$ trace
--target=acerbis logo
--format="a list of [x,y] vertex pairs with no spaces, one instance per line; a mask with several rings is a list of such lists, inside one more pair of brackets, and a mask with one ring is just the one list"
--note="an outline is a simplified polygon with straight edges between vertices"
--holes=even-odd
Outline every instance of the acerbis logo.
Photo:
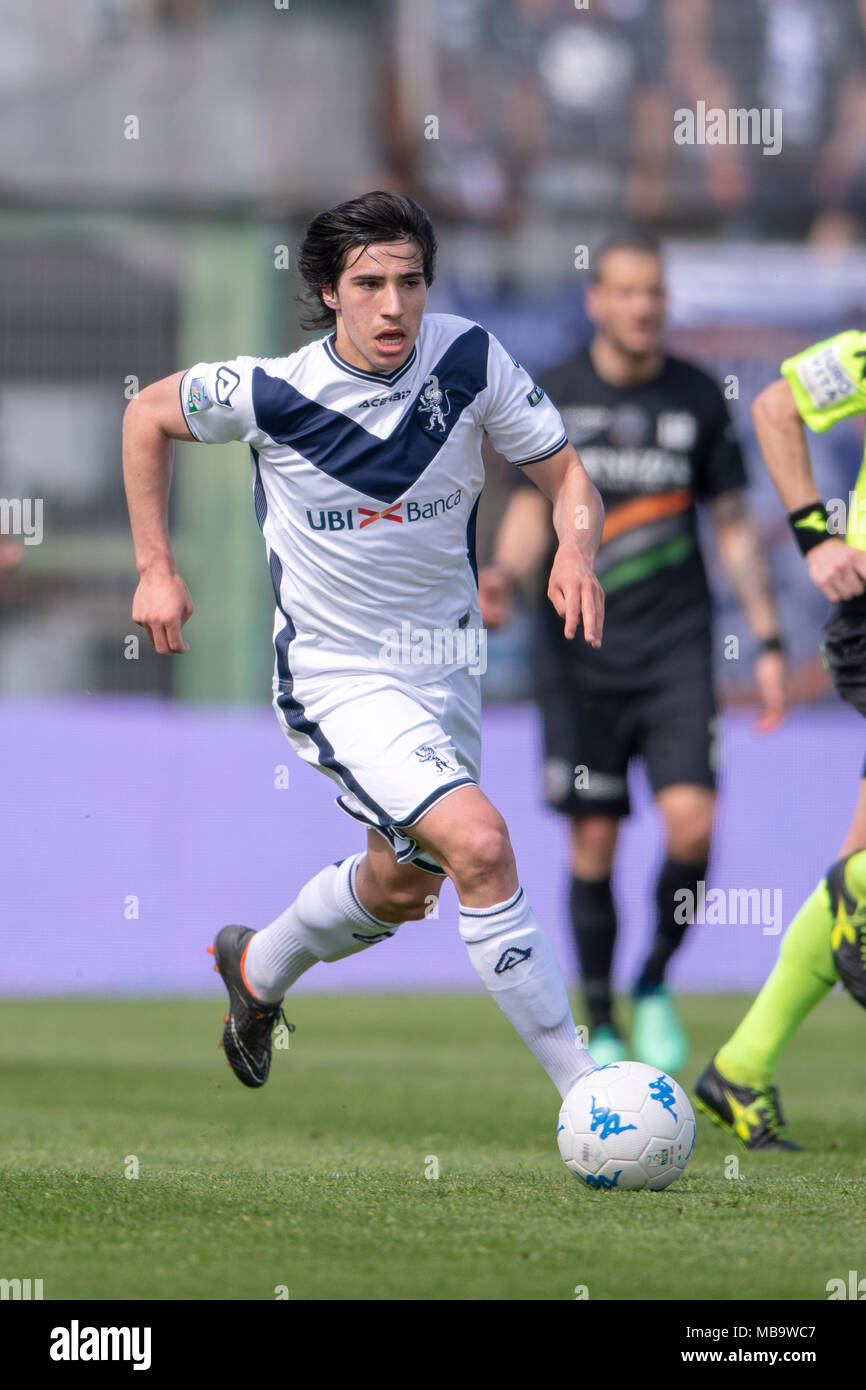
[[[410,501],[395,504],[378,511],[362,507],[343,509],[306,509],[308,527],[317,531],[361,530],[380,520],[401,523],[411,523],[423,520],[428,520],[452,510],[459,505],[462,499],[462,488],[457,488],[454,492],[428,502]],[[405,506],[405,516],[402,510]]]
[[359,403],[357,409],[369,408],[382,406],[386,404],[400,401],[408,398],[411,394],[411,390],[407,389],[402,391],[398,391],[391,394],[369,398]]
[[494,968],[494,973],[500,974],[514,967],[531,956],[532,948],[522,949],[524,948],[510,947],[503,952]]

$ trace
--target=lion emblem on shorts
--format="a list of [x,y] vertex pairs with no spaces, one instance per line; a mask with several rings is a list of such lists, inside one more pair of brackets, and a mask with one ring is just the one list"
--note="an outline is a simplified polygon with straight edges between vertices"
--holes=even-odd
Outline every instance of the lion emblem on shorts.
[[423,763],[434,762],[437,771],[457,771],[456,765],[439,750],[430,745],[422,745],[414,750],[415,756]]

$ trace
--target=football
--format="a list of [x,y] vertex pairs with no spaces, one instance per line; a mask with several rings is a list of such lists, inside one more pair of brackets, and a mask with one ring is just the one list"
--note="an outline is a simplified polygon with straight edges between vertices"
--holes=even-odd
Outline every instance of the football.
[[685,1092],[670,1075],[640,1062],[624,1061],[597,1068],[580,1079],[565,1097],[559,1113],[557,1139],[562,1159],[584,1186],[596,1189],[664,1189],[682,1174],[693,1151],[696,1129],[694,1113]]

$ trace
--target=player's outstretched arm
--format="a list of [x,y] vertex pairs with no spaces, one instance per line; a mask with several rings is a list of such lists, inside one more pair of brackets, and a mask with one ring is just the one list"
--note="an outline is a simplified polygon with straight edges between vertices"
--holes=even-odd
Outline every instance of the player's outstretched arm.
[[180,404],[179,389],[183,371],[150,385],[128,404],[123,421],[123,474],[139,579],[132,607],[132,620],[144,628],[158,654],[178,654],[189,650],[180,630],[194,611],[187,588],[176,567],[168,535],[167,512],[172,470],[172,439],[192,440]]
[[523,471],[553,503],[553,520],[559,542],[548,585],[548,596],[557,612],[564,620],[565,638],[573,639],[580,621],[583,625],[585,639],[593,648],[601,645],[604,609],[604,593],[594,571],[594,562],[600,541],[604,517],[601,497],[585,471],[574,448],[569,443],[555,454],[537,463],[525,466]]
[[[803,420],[790,384],[783,376],[759,393],[752,406],[752,417],[761,451],[769,474],[788,513],[823,506],[813,476]],[[852,598],[862,593],[866,582],[866,553],[847,545],[843,539],[831,536],[807,551],[806,558],[811,580],[830,601]],[[799,524],[809,525],[808,514]]]

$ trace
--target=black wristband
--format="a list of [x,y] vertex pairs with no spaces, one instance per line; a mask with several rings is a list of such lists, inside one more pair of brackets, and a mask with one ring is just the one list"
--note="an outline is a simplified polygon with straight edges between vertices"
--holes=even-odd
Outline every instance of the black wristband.
[[760,640],[758,644],[758,653],[761,655],[765,653],[773,652],[784,653],[785,647],[781,638],[777,635]]
[[827,527],[828,514],[823,502],[818,501],[789,513],[789,521],[802,554],[806,555],[810,550],[830,537]]

